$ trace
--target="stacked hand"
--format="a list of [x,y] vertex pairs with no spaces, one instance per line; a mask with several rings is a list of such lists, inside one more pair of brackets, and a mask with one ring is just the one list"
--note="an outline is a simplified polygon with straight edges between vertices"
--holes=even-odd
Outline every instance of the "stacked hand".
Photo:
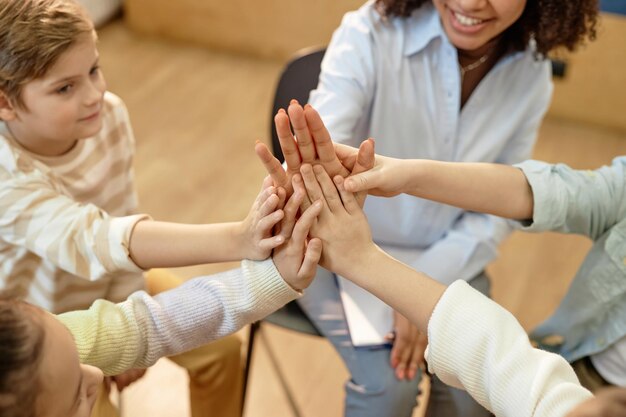
[[602,389],[596,392],[596,396],[582,403],[572,410],[566,417],[626,417],[626,388],[616,387]]
[[[292,180],[294,175],[299,173],[302,164],[321,164],[331,177],[338,175],[345,177],[365,171],[373,167],[374,159],[374,140],[365,140],[353,155],[347,155],[348,161],[340,161],[329,133],[317,112],[309,104],[303,108],[293,99],[286,113],[282,108],[275,116],[275,126],[286,164],[286,170],[263,143],[257,143],[255,149],[258,156],[274,181],[274,186],[285,188],[288,197],[293,191]],[[361,193],[357,198],[362,206],[366,193]],[[295,138],[291,131],[290,123],[295,133]],[[341,163],[345,162],[347,166]]]
[[301,182],[293,182],[293,193],[285,205],[284,210],[285,215],[279,226],[280,232],[285,238],[285,243],[274,249],[272,258],[279,272],[285,281],[298,291],[308,287],[315,276],[322,252],[322,243],[319,238],[309,238],[309,233],[314,225],[322,207],[322,203],[318,201],[313,204],[308,204],[306,208],[302,210],[301,216],[296,220],[297,214],[305,198],[305,191]]
[[283,189],[273,186],[271,177],[267,176],[263,182],[262,187],[249,212],[245,219],[239,224],[240,230],[242,251],[245,258],[255,260],[262,260],[269,257],[273,249],[282,244],[289,236],[284,233],[273,233],[274,229],[284,217],[284,212],[282,208],[279,204],[285,193]]

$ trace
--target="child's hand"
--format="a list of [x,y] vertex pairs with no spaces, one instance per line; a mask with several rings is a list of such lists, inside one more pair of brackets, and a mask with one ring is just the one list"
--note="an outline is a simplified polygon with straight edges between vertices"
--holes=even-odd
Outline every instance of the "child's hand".
[[580,404],[568,413],[566,417],[626,417],[626,388],[615,387],[601,389],[594,393],[596,396]]
[[286,242],[274,250],[273,260],[279,272],[285,281],[293,288],[299,291],[309,286],[315,276],[316,270],[322,251],[322,245],[320,239],[314,238],[307,241],[309,231],[314,224],[323,204],[319,200],[308,207],[296,222],[296,215],[305,195],[305,191],[301,182],[294,184],[294,191],[284,208],[285,216],[280,226],[281,232],[286,238]]
[[[373,242],[370,229],[365,216],[354,195],[346,191],[343,185],[344,179],[340,176],[335,176],[333,182],[322,166],[302,165],[301,171],[307,193],[303,206],[306,207],[309,202],[321,199],[324,203],[317,221],[311,231],[311,235],[321,239],[323,248],[320,264],[331,271],[343,275],[356,263],[361,261],[372,250],[378,250]],[[299,177],[294,177],[295,185]]]
[[285,236],[280,234],[274,235],[273,228],[284,218],[284,212],[279,206],[280,199],[279,194],[284,194],[284,190],[278,189],[272,185],[272,180],[269,176],[264,179],[262,188],[259,194],[255,200],[246,218],[240,223],[238,235],[241,242],[243,258],[254,260],[262,260],[269,257],[273,249],[282,244],[285,240]]
[[131,369],[123,373],[115,376],[109,377],[111,383],[115,383],[117,389],[120,393],[128,386],[142,378],[146,374],[147,369]]
[[387,339],[393,344],[390,354],[390,363],[395,372],[396,378],[400,380],[406,379],[407,381],[414,379],[420,366],[424,361],[424,354],[427,344],[427,340],[426,336],[420,333],[416,326],[411,323],[408,319],[396,311],[394,311],[393,337]]
[[[407,175],[409,172],[401,159],[382,156],[376,154],[374,160],[372,168],[361,172],[354,172],[351,176],[347,178],[344,184],[346,189],[352,192],[366,192],[372,195],[387,197],[391,197],[407,191]],[[344,165],[349,166],[358,158],[365,158],[362,151],[346,145],[339,144],[335,144],[335,150],[338,157]],[[373,139],[368,139],[372,142],[371,149],[367,148],[368,153],[373,151]]]

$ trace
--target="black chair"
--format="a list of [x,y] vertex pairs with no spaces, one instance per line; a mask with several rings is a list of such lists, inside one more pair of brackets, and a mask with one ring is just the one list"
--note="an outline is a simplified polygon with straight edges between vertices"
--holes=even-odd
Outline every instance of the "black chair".
[[[308,101],[309,93],[317,86],[320,70],[320,66],[325,50],[321,48],[309,48],[301,51],[288,62],[278,81],[270,120],[273,153],[282,163],[284,159],[273,121],[274,116],[280,108],[287,109],[291,99],[296,99],[303,104]],[[257,335],[263,336],[261,331],[261,325],[265,322],[301,333],[316,336],[322,335],[308,318],[296,302],[292,301],[280,309],[260,321],[251,324],[249,332],[246,363],[244,372],[243,387],[243,399],[242,403],[245,407],[245,401],[250,369],[254,351],[253,347]],[[294,416],[299,417],[301,414],[294,399],[292,392],[285,379],[279,362],[265,339],[265,344],[271,364],[277,375],[281,387],[284,391]]]

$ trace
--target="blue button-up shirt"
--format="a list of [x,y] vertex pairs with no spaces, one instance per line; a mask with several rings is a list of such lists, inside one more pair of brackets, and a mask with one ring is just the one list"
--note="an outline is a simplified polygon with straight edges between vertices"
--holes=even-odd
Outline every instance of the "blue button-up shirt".
[[[532,224],[522,230],[535,231],[548,230],[585,235],[593,239],[594,243],[569,288],[567,294],[554,314],[530,335],[544,348],[557,352],[570,361],[604,351],[626,335],[626,157],[619,157],[609,166],[592,171],[574,170],[564,165],[551,165],[535,161],[525,162],[519,165],[532,187],[534,199],[534,212]],[[621,364],[622,370],[626,371],[626,364]]]
[[[550,66],[547,61],[537,60],[530,49],[503,57],[483,79],[460,111],[461,89],[457,52],[446,36],[437,12],[429,2],[406,18],[392,17],[383,20],[370,1],[356,11],[347,14],[334,34],[323,61],[319,84],[309,101],[320,113],[334,141],[356,146],[367,137],[375,137],[377,153],[400,158],[421,158],[451,161],[482,161],[512,164],[529,158],[540,122],[548,107],[552,91]],[[365,208],[376,242],[404,262],[444,283],[475,277],[496,256],[498,243],[512,230],[506,221],[491,216],[470,212],[405,195],[390,199],[368,197]]]
[[[324,59],[318,88],[311,93],[310,103],[319,111],[334,141],[356,145],[368,137],[375,137],[377,153],[400,158],[422,158],[452,161],[485,161],[512,164],[529,158],[540,122],[549,105],[552,89],[549,63],[535,59],[531,50],[503,57],[481,82],[460,112],[460,77],[456,49],[448,40],[436,11],[431,4],[424,5],[407,18],[382,19],[369,1],[359,10],[347,14],[333,37]],[[368,197],[366,211],[377,243],[406,252],[402,260],[446,283],[475,276],[495,257],[497,245],[510,230],[504,220],[403,195],[392,199]]]

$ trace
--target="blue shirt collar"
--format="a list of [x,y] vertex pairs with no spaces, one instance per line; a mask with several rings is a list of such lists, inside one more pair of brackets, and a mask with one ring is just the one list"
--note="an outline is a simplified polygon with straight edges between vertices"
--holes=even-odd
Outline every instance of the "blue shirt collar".
[[406,30],[404,53],[407,57],[422,50],[433,40],[439,37],[447,39],[446,35],[443,29],[439,15],[432,4],[427,3],[414,11],[408,19],[414,20],[417,23],[408,24],[405,26]]
[[[404,55],[409,56],[422,51],[433,39],[440,38],[445,42],[449,42],[446,34],[443,28],[439,14],[431,3],[427,3],[414,11],[408,19],[413,19],[418,23],[412,24],[407,24],[405,27],[406,32],[404,48]],[[513,59],[518,59],[526,53],[531,53],[535,48],[532,39],[526,51],[519,51],[507,54],[501,58],[497,65],[507,62]]]

